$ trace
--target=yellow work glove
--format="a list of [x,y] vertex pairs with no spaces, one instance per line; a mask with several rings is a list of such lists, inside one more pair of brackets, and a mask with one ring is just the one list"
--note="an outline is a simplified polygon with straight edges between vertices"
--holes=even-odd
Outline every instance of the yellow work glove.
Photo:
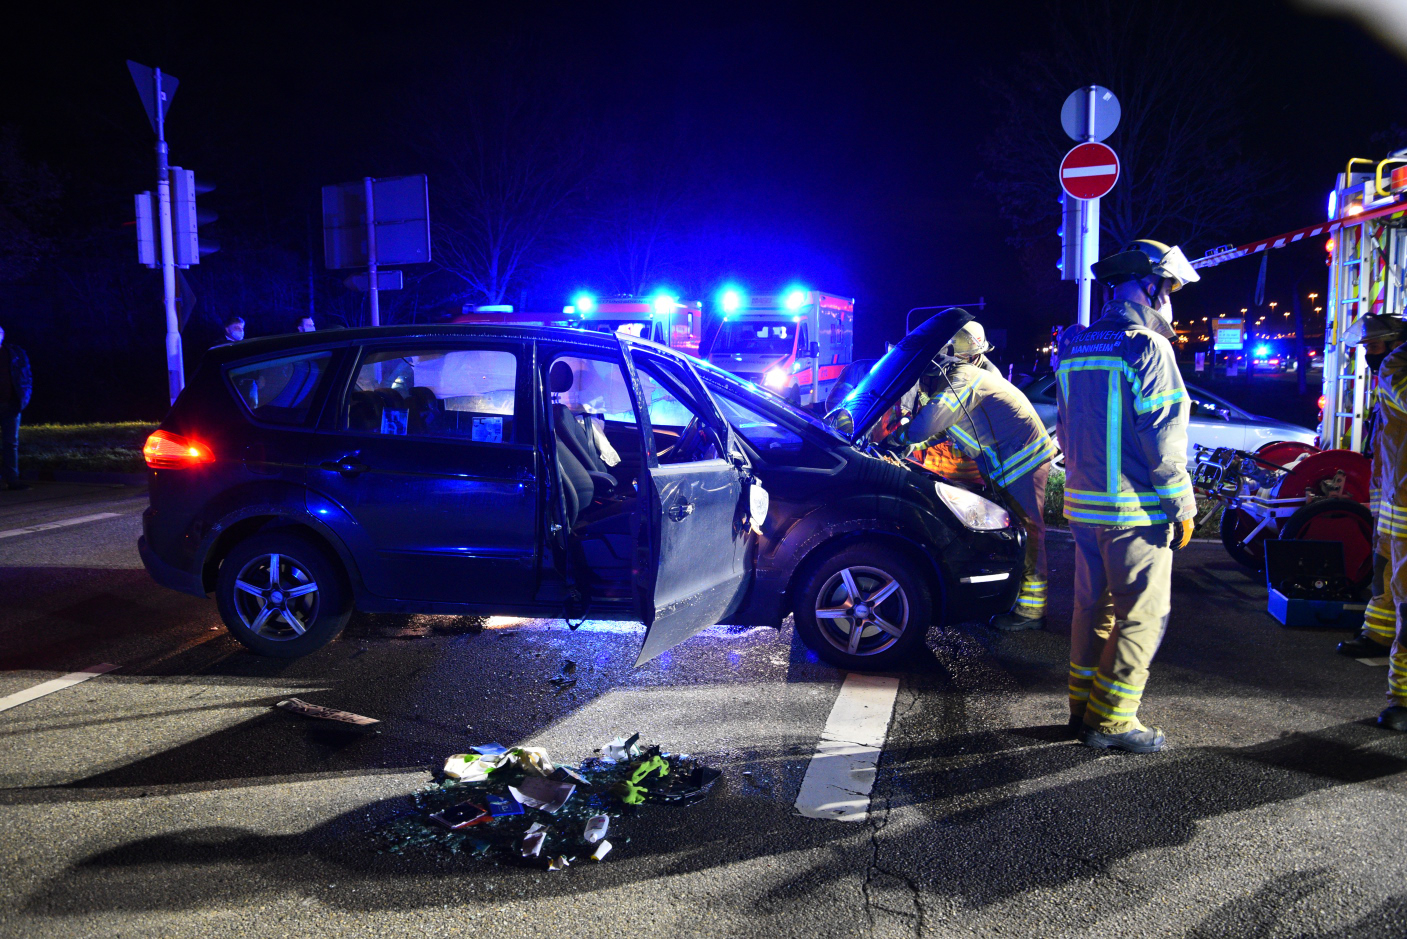
[[1184,548],[1189,544],[1192,537],[1195,520],[1190,518],[1174,522],[1173,541],[1171,546],[1173,550],[1179,550]]

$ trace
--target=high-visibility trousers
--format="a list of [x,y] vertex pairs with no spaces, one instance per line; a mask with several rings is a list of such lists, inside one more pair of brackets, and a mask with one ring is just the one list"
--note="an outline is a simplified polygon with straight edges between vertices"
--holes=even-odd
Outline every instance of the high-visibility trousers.
[[1404,625],[1404,600],[1407,596],[1407,538],[1381,534],[1378,542],[1387,541],[1390,562],[1387,588],[1396,605],[1396,628],[1392,640],[1389,658],[1388,693],[1389,705],[1407,706],[1407,629]]
[[1387,576],[1390,566],[1388,535],[1380,533],[1375,536],[1375,547],[1372,586],[1372,596],[1365,609],[1365,617],[1362,635],[1384,646],[1391,646],[1397,634],[1397,605],[1392,592],[1392,578]]
[[1008,509],[1017,517],[1027,534],[1022,583],[1013,612],[1023,619],[1039,619],[1045,616],[1048,582],[1048,568],[1045,538],[1044,508],[1047,482],[1051,464],[1047,461],[999,490]]
[[[1117,527],[1071,522],[1076,550],[1075,592],[1071,631],[1069,690],[1071,714],[1083,714],[1085,724],[1105,733],[1122,733],[1144,727],[1136,718],[1152,661],[1164,635],[1170,611],[1172,553],[1172,525]],[[1111,612],[1114,621],[1106,639],[1099,636]]]

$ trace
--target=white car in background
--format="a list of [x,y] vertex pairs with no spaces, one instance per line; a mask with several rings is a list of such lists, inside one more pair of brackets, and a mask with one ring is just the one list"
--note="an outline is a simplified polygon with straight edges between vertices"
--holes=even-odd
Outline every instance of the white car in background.
[[[1225,447],[1253,451],[1272,441],[1295,441],[1315,445],[1317,434],[1315,430],[1296,424],[1250,413],[1195,385],[1187,382],[1186,389],[1191,400],[1188,464],[1194,463],[1197,444],[1208,448]],[[1054,436],[1057,410],[1055,375],[1047,374],[1030,379],[1021,386],[1045,424],[1048,431]]]

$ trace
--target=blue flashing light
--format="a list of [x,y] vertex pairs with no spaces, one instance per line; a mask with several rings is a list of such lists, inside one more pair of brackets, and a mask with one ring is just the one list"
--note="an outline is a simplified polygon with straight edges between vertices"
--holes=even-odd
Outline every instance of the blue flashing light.
[[596,298],[588,293],[581,293],[575,297],[573,302],[576,310],[585,316],[595,312],[596,308]]
[[799,310],[805,305],[806,297],[805,291],[798,289],[793,289],[788,292],[785,299],[785,305],[788,310],[793,311]]
[[1269,346],[1263,344],[1261,345],[1257,345],[1255,349],[1255,355],[1259,357],[1267,356],[1270,352]]
[[1330,192],[1328,200],[1328,219],[1332,221],[1336,219],[1337,215],[1338,202],[1337,197],[1337,189]]
[[729,314],[734,313],[741,309],[744,303],[744,299],[741,291],[736,288],[730,287],[724,290],[720,296],[720,306],[725,314]]
[[658,317],[668,316],[673,313],[677,305],[677,299],[671,295],[662,292],[655,295],[652,300],[653,316]]

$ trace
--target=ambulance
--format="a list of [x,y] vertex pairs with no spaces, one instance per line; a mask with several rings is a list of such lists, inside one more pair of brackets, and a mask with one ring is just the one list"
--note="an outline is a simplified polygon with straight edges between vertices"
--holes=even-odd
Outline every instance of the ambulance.
[[703,327],[702,302],[681,301],[668,293],[659,293],[649,297],[625,296],[599,300],[590,294],[579,294],[571,305],[564,308],[564,313],[576,328],[599,332],[620,333],[656,342],[691,356],[698,356]]
[[854,299],[797,288],[775,295],[745,297],[740,290],[728,289],[720,294],[721,321],[707,359],[712,364],[774,392],[797,405],[821,407],[835,381],[853,358]]

